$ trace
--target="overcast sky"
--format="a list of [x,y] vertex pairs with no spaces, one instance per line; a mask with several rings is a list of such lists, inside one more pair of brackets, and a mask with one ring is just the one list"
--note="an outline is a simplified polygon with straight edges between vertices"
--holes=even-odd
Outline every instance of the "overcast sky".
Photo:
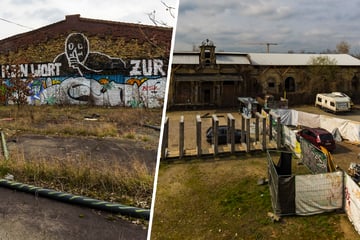
[[220,1],[198,0],[180,0],[175,46],[176,51],[190,51],[194,46],[199,46],[203,40],[208,38],[215,43],[217,51],[260,52],[266,52],[266,45],[260,43],[275,43],[279,45],[270,45],[270,52],[287,52],[291,50],[295,52],[323,52],[328,49],[335,50],[338,43],[345,41],[351,45],[350,52],[360,54],[360,0],[298,0],[294,1],[284,0],[226,0]]
[[[170,26],[175,26],[175,19],[170,15],[176,15],[177,13],[172,7],[178,8],[178,0],[1,0],[0,17],[0,39],[1,39],[48,25],[60,21],[64,20],[66,15],[79,14],[85,18],[89,18],[125,22],[138,23],[154,25],[148,14],[155,10],[155,15],[152,15],[152,19],[159,25],[166,24]],[[169,11],[165,5],[171,7]]]

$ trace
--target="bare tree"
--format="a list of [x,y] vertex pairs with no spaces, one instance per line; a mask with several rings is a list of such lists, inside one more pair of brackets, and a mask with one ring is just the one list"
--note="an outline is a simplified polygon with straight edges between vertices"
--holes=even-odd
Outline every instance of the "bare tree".
[[171,11],[175,10],[175,8],[168,5],[163,1],[160,2],[166,7],[166,11],[168,11],[171,17],[174,18],[175,18],[175,16],[173,12]]
[[336,49],[337,53],[346,54],[348,54],[350,50],[350,44],[345,41],[342,41],[336,45]]
[[[156,26],[160,25],[161,26],[167,26],[169,25],[165,22],[161,20],[157,19],[156,12],[156,10],[151,11],[153,12],[147,13],[147,14],[151,22]],[[164,5],[164,6],[166,10],[170,15],[173,18],[175,18],[175,14],[172,12],[176,9],[175,8],[168,5],[163,1],[160,2]]]

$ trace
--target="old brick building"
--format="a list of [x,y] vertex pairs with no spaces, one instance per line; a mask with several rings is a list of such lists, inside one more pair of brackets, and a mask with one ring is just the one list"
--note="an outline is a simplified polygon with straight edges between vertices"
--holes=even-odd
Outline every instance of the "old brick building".
[[167,70],[172,34],[172,28],[82,18],[78,15],[66,16],[65,20],[25,33],[0,40],[0,59],[1,71],[0,78],[3,84],[9,83],[14,76],[24,78],[31,79],[31,96],[27,99],[31,103],[49,104],[54,103],[86,103],[90,102],[97,105],[115,105],[130,106],[143,105],[149,107],[158,107],[162,105],[165,92]]
[[[346,54],[281,54],[259,53],[216,52],[216,47],[212,41],[206,40],[202,42],[199,52],[174,52],[171,72],[168,103],[168,108],[177,107],[234,107],[239,105],[238,97],[255,97],[270,94],[279,99],[285,96],[290,104],[313,104],[316,93],[321,92],[340,91],[349,94],[355,101],[359,101],[360,87],[359,76],[360,60]],[[314,66],[313,59],[327,58],[335,65],[323,66]]]

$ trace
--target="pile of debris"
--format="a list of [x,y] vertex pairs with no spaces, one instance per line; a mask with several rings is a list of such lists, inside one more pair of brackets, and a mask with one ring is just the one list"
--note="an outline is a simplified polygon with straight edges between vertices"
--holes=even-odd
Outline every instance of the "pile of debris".
[[352,178],[355,182],[359,184],[360,180],[360,163],[350,163],[350,165],[348,169],[348,173]]

